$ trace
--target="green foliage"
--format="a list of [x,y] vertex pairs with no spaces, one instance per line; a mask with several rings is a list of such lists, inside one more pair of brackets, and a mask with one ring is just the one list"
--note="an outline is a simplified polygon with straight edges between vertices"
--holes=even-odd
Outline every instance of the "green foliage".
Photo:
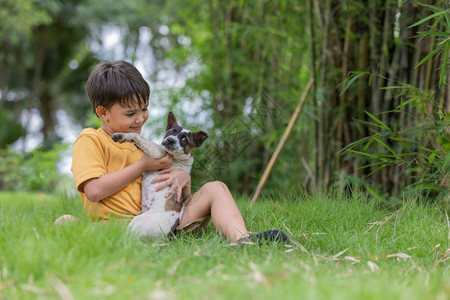
[[57,168],[57,165],[61,158],[61,152],[68,147],[65,145],[57,145],[50,149],[45,149],[37,148],[30,152],[25,152],[17,153],[9,147],[0,151],[0,189],[9,190],[34,191],[55,191],[62,180],[62,176]]
[[[290,194],[288,198],[280,193],[273,199],[262,199],[250,208],[248,202],[239,199],[238,204],[250,230],[259,231],[274,227],[284,229],[296,243],[290,247],[267,245],[234,246],[220,237],[211,226],[199,237],[182,234],[173,239],[153,244],[141,242],[125,233],[126,223],[111,223],[93,222],[81,215],[82,207],[79,199],[56,195],[23,193],[0,193],[0,254],[2,258],[0,270],[1,294],[4,299],[127,299],[374,299],[446,299],[449,295],[448,261],[450,254],[446,213],[437,206],[420,205],[415,201],[407,201],[396,211],[376,209],[377,201],[356,192],[349,199],[338,193],[311,196]],[[70,212],[81,220],[60,227],[52,224],[55,218]]]
[[441,66],[439,81],[439,86],[443,85],[444,83],[445,76],[448,71],[449,60],[450,46],[450,34],[448,31],[450,28],[450,8],[443,8],[438,6],[430,5],[423,5],[435,13],[430,15],[411,25],[410,28],[418,26],[430,20],[434,21],[432,25],[428,31],[419,31],[418,34],[420,38],[429,37],[437,37],[437,47],[432,51],[418,63],[416,67],[418,67],[435,56],[439,56],[439,54],[443,54],[443,58]]
[[[308,102],[265,187],[277,190],[300,185],[306,188],[316,184],[324,187],[333,183],[335,174],[342,173],[362,180],[358,159],[373,159],[362,154],[356,160],[342,161],[335,154],[344,145],[367,136],[366,128],[377,128],[377,133],[366,138],[387,151],[388,158],[404,166],[410,160],[398,161],[396,155],[404,159],[402,147],[419,147],[422,139],[413,146],[393,135],[387,138],[382,134],[400,134],[401,139],[415,130],[410,122],[404,122],[411,127],[398,129],[388,113],[398,105],[391,98],[394,91],[400,94],[409,88],[383,90],[379,88],[400,78],[428,79],[424,85],[430,88],[441,86],[439,106],[443,104],[449,49],[449,11],[445,1],[423,6],[407,5],[401,1],[370,1],[366,4],[356,1],[272,1],[210,0],[207,5],[199,0],[148,1],[144,0],[115,1],[59,0],[34,1],[28,0],[0,0],[5,9],[1,11],[0,44],[2,48],[0,55],[0,85],[2,101],[7,97],[18,117],[22,109],[38,109],[44,122],[43,131],[46,144],[57,143],[55,110],[62,109],[82,126],[98,126],[98,120],[92,113],[85,95],[84,86],[90,70],[98,60],[124,59],[136,62],[149,75],[152,89],[151,108],[156,107],[155,111],[175,110],[185,125],[194,125],[209,132],[210,138],[198,153],[193,174],[197,183],[213,179],[224,180],[232,189],[248,194],[252,192],[279,140],[310,76],[315,77],[314,100]],[[408,168],[416,180],[420,180],[417,174],[425,168],[427,174],[444,174],[424,167],[423,163],[437,159],[442,162],[442,153],[428,153],[434,147],[422,145],[419,152],[424,158],[419,169]],[[111,28],[122,35],[122,44],[108,54],[104,47],[110,40],[105,39]],[[416,116],[403,101],[403,112],[392,115],[406,114],[422,122],[430,111],[425,103],[415,106],[420,111]],[[447,137],[444,133],[434,135],[446,153]],[[0,127],[0,135],[13,132],[13,122]],[[342,90],[337,85],[350,70],[360,70],[351,74]],[[424,15],[423,7],[431,10],[430,15],[417,22],[417,17]],[[158,120],[151,121],[156,133],[163,127]],[[371,91],[363,81],[362,76],[370,76]],[[362,118],[367,120],[365,128],[353,120]],[[423,58],[422,51],[432,45],[429,55]],[[402,187],[413,183],[405,175]],[[424,43],[414,38],[416,28]],[[375,69],[384,76],[375,79]],[[432,70],[438,70],[439,85]],[[432,125],[421,123],[415,129]],[[420,71],[426,67],[431,74]],[[441,120],[435,114],[432,120]],[[440,146],[430,139],[432,145]],[[411,66],[418,64],[416,71]],[[443,63],[436,67],[434,62]]]
[[[297,104],[309,77],[308,64],[308,36],[305,32],[305,22],[298,22],[306,17],[305,7],[296,1],[211,1],[210,5],[206,5],[200,0],[167,2],[163,10],[165,25],[169,28],[169,33],[164,37],[168,42],[163,58],[175,64],[175,68],[187,83],[183,88],[175,88],[155,100],[156,105],[176,110],[195,121],[200,119],[198,115],[206,116],[201,129],[208,131],[210,137],[202,148],[196,151],[194,173],[199,182],[213,179],[225,181],[236,191],[249,194],[253,191],[265,165],[273,152]],[[275,171],[283,174],[283,179],[273,182],[276,188],[284,188],[297,183],[303,169],[278,164]],[[298,147],[285,147],[286,157],[298,157]],[[302,141],[301,135],[293,135],[288,142],[298,146]],[[190,107],[191,103],[201,111],[191,109],[187,111],[178,107]]]
[[[428,200],[442,200],[449,196],[450,182],[448,177],[450,173],[449,131],[450,125],[450,117],[436,92],[417,87],[407,83],[397,83],[380,89],[391,92],[396,97],[390,101],[391,110],[375,114],[365,111],[368,121],[358,120],[369,129],[370,134],[346,146],[340,153],[347,152],[361,158],[365,163],[363,168],[369,170],[368,176],[378,173],[386,169],[401,168],[403,174],[398,183],[403,193],[421,194]],[[450,9],[429,5],[424,5],[435,12],[413,24],[409,28],[418,26],[430,20],[435,20],[428,31],[418,31],[419,38],[432,37],[438,37],[436,47],[417,64],[416,68],[435,57],[439,56],[443,57],[439,79],[439,87],[445,83],[448,70],[448,55],[450,44],[450,40],[448,32],[450,28]],[[368,76],[368,86],[374,79],[389,80],[381,75],[368,72],[352,72],[344,82],[342,94],[348,90],[359,79]]]
[[[0,28],[0,44],[4,46],[16,46],[22,41],[31,37],[33,28],[37,26],[50,23],[51,19],[48,13],[38,5],[38,1],[30,0],[0,0],[0,18],[2,21]],[[6,53],[3,50],[0,54],[0,61],[3,60]]]
[[[89,105],[86,101],[84,86],[91,67],[96,61],[86,41],[88,36],[88,24],[86,20],[81,21],[75,17],[79,7],[86,4],[85,1],[61,1],[57,0],[37,1],[29,1],[25,0],[15,1],[5,0],[9,9],[3,9],[8,15],[3,18],[6,27],[0,27],[0,44],[2,48],[0,55],[0,67],[2,71],[0,78],[1,102],[8,98],[9,105],[15,110],[17,119],[23,109],[37,109],[43,122],[42,133],[47,144],[56,143],[60,140],[56,133],[55,127],[57,122],[56,113],[58,109],[65,109],[68,114],[73,116],[82,123]],[[9,26],[13,26],[17,30],[8,30]]]
[[405,107],[412,107],[417,108],[423,112],[413,124],[404,124],[400,122],[392,124],[384,123],[380,117],[366,112],[372,122],[362,122],[369,128],[372,134],[349,145],[342,150],[367,158],[365,168],[370,168],[369,176],[385,168],[392,166],[401,166],[405,168],[404,174],[411,179],[404,181],[402,188],[405,188],[404,193],[413,193],[420,192],[428,199],[444,199],[450,192],[450,183],[447,178],[450,171],[449,135],[448,130],[450,123],[450,115],[439,110],[428,112],[420,109],[426,103],[433,101],[431,97],[420,90],[409,85],[402,85],[389,88],[398,90],[398,94],[404,100],[392,111],[381,113],[380,116],[386,113],[397,115],[404,113]]
[[14,142],[18,139],[25,134],[25,130],[20,123],[12,119],[9,111],[5,109],[0,106],[0,149],[4,149],[10,144]]

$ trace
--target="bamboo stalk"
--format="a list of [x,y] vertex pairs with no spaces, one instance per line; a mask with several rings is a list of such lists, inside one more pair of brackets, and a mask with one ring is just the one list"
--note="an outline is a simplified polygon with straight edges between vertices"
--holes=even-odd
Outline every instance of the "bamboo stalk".
[[[316,60],[316,46],[317,42],[316,39],[314,18],[313,11],[313,0],[309,0],[307,3],[309,29],[310,33],[309,47],[311,52],[311,69],[313,81],[312,89],[313,97],[313,103],[314,107],[317,107],[316,90],[317,75]],[[314,157],[316,174],[311,179],[313,186],[317,186],[318,164],[318,151],[314,151]],[[317,150],[318,143],[318,121],[314,121],[314,145]],[[319,27],[322,28],[323,26]]]
[[258,198],[261,191],[266,182],[275,163],[285,143],[291,132],[294,125],[297,120],[305,102],[310,89],[314,81],[313,78],[310,78],[303,93],[299,102],[282,137],[278,145],[267,166],[257,186],[254,194],[251,201],[251,206],[255,203]]

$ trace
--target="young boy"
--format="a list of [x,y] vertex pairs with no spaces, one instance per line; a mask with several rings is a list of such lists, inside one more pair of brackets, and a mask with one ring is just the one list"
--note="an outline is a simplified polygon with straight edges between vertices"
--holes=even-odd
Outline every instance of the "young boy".
[[127,220],[138,214],[141,208],[141,180],[143,171],[161,170],[154,182],[161,182],[157,190],[170,186],[167,196],[176,192],[179,198],[182,193],[186,199],[184,213],[177,229],[187,232],[203,228],[211,219],[216,229],[226,238],[232,241],[259,241],[266,240],[288,242],[287,236],[279,230],[271,230],[250,236],[239,210],[228,188],[224,183],[216,181],[207,183],[191,196],[191,179],[189,173],[171,167],[172,158],[168,155],[158,160],[144,154],[131,143],[115,143],[110,136],[116,132],[130,132],[141,133],[142,127],[148,118],[148,108],[150,92],[149,86],[140,73],[133,65],[124,61],[119,61],[114,63],[104,62],[97,65],[88,78],[86,91],[96,115],[102,120],[102,126],[98,129],[87,128],[83,130],[74,144],[72,168],[75,183],[81,197],[85,213],[90,214],[92,218]]

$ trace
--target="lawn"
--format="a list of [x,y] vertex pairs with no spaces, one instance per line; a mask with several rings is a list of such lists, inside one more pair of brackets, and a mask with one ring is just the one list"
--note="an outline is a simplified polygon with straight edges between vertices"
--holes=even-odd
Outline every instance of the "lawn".
[[[217,236],[212,227],[200,237],[181,235],[174,239],[153,244],[140,241],[126,233],[126,224],[93,222],[81,216],[78,199],[59,195],[11,192],[0,192],[0,299],[409,299],[450,299],[450,227],[447,213],[437,205],[423,205],[407,199],[400,207],[393,209],[380,208],[379,203],[355,192],[350,198],[336,193],[311,197],[303,194],[262,198],[251,208],[247,200],[239,198],[238,203],[250,230],[257,231],[273,228],[283,229],[295,241],[291,247],[276,245],[235,245]],[[52,224],[55,218],[67,212],[82,218],[79,222],[57,227]]]

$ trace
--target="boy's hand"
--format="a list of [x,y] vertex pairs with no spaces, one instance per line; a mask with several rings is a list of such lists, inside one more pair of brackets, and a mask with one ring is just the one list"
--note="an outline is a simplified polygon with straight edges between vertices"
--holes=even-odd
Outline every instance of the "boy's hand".
[[176,201],[180,202],[183,194],[186,195],[190,194],[191,182],[191,178],[189,173],[185,171],[177,169],[171,168],[170,169],[166,169],[159,172],[159,176],[155,178],[152,182],[153,183],[159,182],[163,181],[163,183],[157,186],[155,190],[158,191],[163,189],[168,186],[170,186],[169,190],[165,196],[167,198],[175,192],[176,194]]
[[170,168],[172,164],[172,157],[168,154],[161,158],[157,159],[154,158],[146,154],[144,154],[144,155],[141,159],[144,165],[144,171],[151,171],[165,169]]

